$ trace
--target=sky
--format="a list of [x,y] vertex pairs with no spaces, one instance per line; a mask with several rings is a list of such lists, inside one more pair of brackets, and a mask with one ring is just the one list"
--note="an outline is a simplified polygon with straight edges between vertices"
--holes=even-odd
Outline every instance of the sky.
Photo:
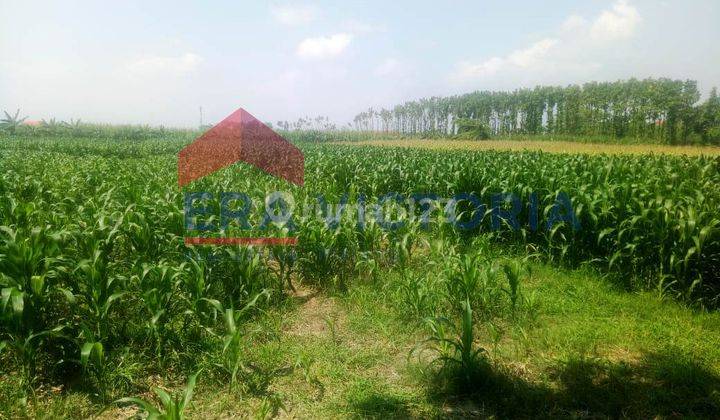
[[205,123],[217,122],[241,106],[263,121],[293,120],[306,116],[326,116],[340,125],[350,122],[358,112],[430,96],[445,96],[480,90],[511,90],[516,88],[636,78],[661,77],[697,80],[703,93],[720,84],[720,0],[567,0],[381,1],[371,0],[286,2],[282,1],[74,1],[0,0],[0,110],[20,110],[31,119],[81,119],[88,122],[145,124],[178,127],[197,127],[202,106]]

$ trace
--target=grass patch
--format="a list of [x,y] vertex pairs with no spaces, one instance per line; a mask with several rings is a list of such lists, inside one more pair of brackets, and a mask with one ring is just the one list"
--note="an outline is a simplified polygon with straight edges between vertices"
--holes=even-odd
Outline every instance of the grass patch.
[[[497,339],[488,328],[478,327],[475,344],[488,350],[488,360],[471,385],[457,381],[461,373],[429,366],[424,359],[410,356],[411,351],[427,334],[422,320],[408,315],[390,286],[381,287],[362,279],[351,281],[348,293],[316,292],[302,288],[299,296],[251,321],[249,330],[275,330],[252,342],[246,357],[251,373],[242,376],[243,386],[232,390],[222,378],[209,373],[200,378],[187,414],[193,417],[288,415],[294,417],[407,418],[486,416],[509,417],[647,417],[676,415],[710,417],[720,409],[720,351],[716,345],[720,340],[720,314],[697,312],[649,293],[627,293],[590,270],[567,270],[534,263],[532,277],[523,284],[525,294],[533,294],[538,306],[534,317],[496,320],[501,337]],[[77,393],[51,392],[25,406],[16,398],[11,381],[4,381],[0,393],[3,410],[9,416],[85,417],[99,411],[96,404]],[[138,411],[132,407],[110,407],[102,417],[127,416]],[[160,387],[177,392],[183,383]],[[381,277],[392,278],[396,274],[390,271]]]

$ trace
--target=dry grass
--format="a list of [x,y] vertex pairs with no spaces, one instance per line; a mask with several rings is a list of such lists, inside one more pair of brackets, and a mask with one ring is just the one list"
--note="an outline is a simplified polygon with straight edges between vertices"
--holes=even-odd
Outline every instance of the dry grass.
[[720,147],[714,146],[675,146],[655,144],[630,144],[626,145],[618,144],[586,143],[563,141],[517,140],[488,140],[484,141],[462,140],[453,140],[447,139],[439,140],[403,139],[401,140],[371,140],[351,143],[358,145],[365,145],[387,147],[402,147],[453,150],[502,150],[521,151],[525,150],[558,153],[576,154],[580,153],[589,154],[646,154],[650,153],[659,154],[698,156],[701,155],[720,156]]
[[311,336],[318,337],[332,333],[332,327],[336,327],[338,323],[344,323],[343,315],[333,299],[320,295],[315,291],[303,285],[299,285],[295,297],[301,305],[293,322],[289,324],[286,333],[298,336]]

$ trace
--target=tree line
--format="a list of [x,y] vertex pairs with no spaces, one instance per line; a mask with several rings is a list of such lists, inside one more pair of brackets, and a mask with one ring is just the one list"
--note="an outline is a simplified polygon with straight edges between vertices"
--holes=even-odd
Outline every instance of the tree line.
[[530,89],[518,89],[511,92],[497,91],[479,91],[455,96],[426,98],[399,104],[390,109],[369,109],[357,115],[352,122],[355,130],[402,133],[410,135],[439,136],[456,135],[464,122],[471,121],[484,125],[489,133],[496,136],[517,135],[585,136],[619,139],[631,138],[669,143],[708,142],[720,143],[720,101],[715,87],[707,100],[701,103],[697,82],[690,80],[651,79],[634,79],[611,82],[592,82],[581,85],[557,86],[540,86]]

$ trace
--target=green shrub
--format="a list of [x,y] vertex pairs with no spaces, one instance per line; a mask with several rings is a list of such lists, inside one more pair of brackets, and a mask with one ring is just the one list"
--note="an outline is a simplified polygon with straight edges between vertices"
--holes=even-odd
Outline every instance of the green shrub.
[[459,118],[455,120],[457,128],[457,137],[461,139],[482,140],[489,139],[491,133],[489,127],[485,124],[478,120],[465,118]]

